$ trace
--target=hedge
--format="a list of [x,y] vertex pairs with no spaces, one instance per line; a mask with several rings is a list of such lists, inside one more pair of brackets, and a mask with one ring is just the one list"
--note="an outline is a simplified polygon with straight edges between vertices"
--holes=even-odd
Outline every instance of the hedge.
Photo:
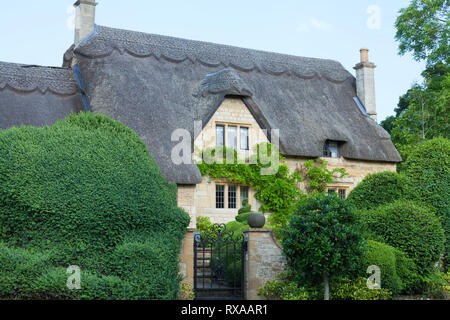
[[409,192],[414,199],[420,203],[424,203],[434,210],[437,215],[441,217],[447,240],[446,249],[446,256],[450,258],[450,140],[443,138],[435,138],[424,142],[415,147],[402,167],[402,169],[408,178]]
[[418,205],[410,201],[403,200],[399,200],[385,206],[381,206],[371,211],[368,211],[362,214],[362,220],[370,238],[390,245],[404,252],[414,261],[418,268],[420,274],[426,274],[440,258],[443,252],[445,243],[444,232],[439,219],[427,208]]
[[382,173],[368,174],[350,193],[348,199],[351,204],[355,206],[355,208],[362,210],[371,209],[375,208],[380,205],[384,205],[403,198],[405,197],[406,189],[406,177],[395,172],[380,172]]
[[[90,113],[81,113],[43,128],[23,127],[0,131],[0,239],[6,247],[12,250],[9,254],[25,261],[25,271],[20,265],[0,264],[0,272],[10,278],[31,277],[27,272],[46,280],[33,288],[22,293],[23,284],[13,285],[3,285],[0,289],[0,298],[13,296],[17,298],[50,298],[175,299],[179,288],[178,255],[182,239],[189,222],[189,216],[182,210],[176,207],[176,186],[168,184],[150,155],[147,148],[137,134],[122,124],[106,117]],[[82,272],[82,291],[67,293],[65,269],[70,265],[78,265]],[[34,269],[32,261],[40,261],[47,266],[40,271]]]

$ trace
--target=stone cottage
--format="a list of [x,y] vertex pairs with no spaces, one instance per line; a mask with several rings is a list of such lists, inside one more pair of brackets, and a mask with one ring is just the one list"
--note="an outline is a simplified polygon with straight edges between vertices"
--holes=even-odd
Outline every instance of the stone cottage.
[[258,143],[272,141],[271,130],[279,129],[279,147],[292,171],[298,168],[308,159],[323,157],[331,168],[338,167],[346,168],[350,175],[329,186],[330,192],[336,192],[343,198],[369,173],[394,170],[401,159],[387,132],[377,124],[374,82],[374,64],[369,61],[367,49],[361,49],[361,61],[355,66],[357,79],[337,61],[293,56],[99,26],[95,25],[95,9],[97,4],[92,0],[80,0],[75,3],[77,10],[74,45],[65,52],[62,67],[48,67],[0,62],[0,129],[21,125],[49,125],[72,112],[89,111],[104,114],[125,124],[136,131],[145,142],[167,181],[178,184],[178,204],[190,214],[194,224],[196,215],[209,216],[213,222],[226,222],[234,219],[243,198],[248,198],[254,208],[259,206],[250,187],[202,176],[194,162],[174,163],[171,157],[172,150],[180,142],[172,136],[177,129],[182,129],[192,137],[190,158],[196,148],[202,149],[221,145],[235,148],[240,153],[250,152]]

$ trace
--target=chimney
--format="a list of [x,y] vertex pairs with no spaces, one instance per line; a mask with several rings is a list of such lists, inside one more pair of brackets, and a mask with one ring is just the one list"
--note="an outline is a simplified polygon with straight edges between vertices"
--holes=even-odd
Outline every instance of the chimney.
[[369,62],[369,57],[368,55],[369,49],[363,48],[360,52],[361,61],[354,68],[356,71],[356,83],[357,95],[365,107],[368,114],[373,120],[377,121],[376,101],[375,96],[375,89],[374,70],[376,67],[375,63]]
[[75,47],[85,38],[94,31],[95,19],[95,8],[97,4],[94,0],[79,0],[73,5],[76,9],[75,34]]

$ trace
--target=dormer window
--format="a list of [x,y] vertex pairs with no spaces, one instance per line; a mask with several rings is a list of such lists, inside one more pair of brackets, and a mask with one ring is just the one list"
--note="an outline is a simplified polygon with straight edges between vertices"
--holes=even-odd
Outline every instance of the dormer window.
[[339,146],[338,142],[334,141],[328,141],[324,144],[323,149],[323,157],[334,158],[338,158],[340,157],[339,150]]
[[220,147],[225,146],[232,148],[236,150],[241,150],[246,151],[250,149],[249,132],[249,126],[242,126],[227,124],[216,124],[216,146]]

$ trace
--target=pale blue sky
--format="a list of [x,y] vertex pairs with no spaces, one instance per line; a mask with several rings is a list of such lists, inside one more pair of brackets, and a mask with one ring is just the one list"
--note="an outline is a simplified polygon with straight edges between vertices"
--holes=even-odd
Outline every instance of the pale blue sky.
[[[107,26],[205,41],[302,56],[333,59],[342,63],[346,69],[354,74],[353,66],[359,61],[359,49],[367,46],[370,50],[370,60],[377,65],[376,73],[377,107],[380,121],[392,114],[400,95],[404,94],[413,82],[421,80],[420,74],[424,67],[424,63],[418,63],[409,56],[397,56],[397,44],[394,39],[395,32],[394,23],[399,9],[408,5],[410,0],[347,0],[343,1],[327,0],[285,0],[281,1],[265,0],[190,0],[155,1],[149,0],[98,0],[96,24]],[[0,61],[57,66],[61,66],[63,53],[73,42],[73,30],[69,28],[71,14],[69,9],[75,0],[3,1],[0,7]]]

